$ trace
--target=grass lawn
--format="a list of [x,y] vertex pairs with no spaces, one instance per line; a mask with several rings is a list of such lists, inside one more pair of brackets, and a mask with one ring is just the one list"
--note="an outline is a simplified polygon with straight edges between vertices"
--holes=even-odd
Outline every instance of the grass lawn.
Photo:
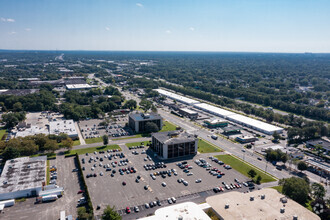
[[118,146],[120,145],[109,145],[105,146],[95,147],[87,148],[77,149],[69,151],[66,151],[65,154],[67,156],[71,155],[75,155],[76,153],[80,155],[80,154],[91,153],[95,151],[104,151],[110,149],[122,149]]
[[261,171],[257,168],[250,165],[230,155],[219,155],[215,157],[222,161],[226,164],[230,165],[231,167],[239,172],[244,175],[248,177],[249,177],[248,174],[249,170],[253,169],[255,170],[257,174],[256,176],[260,175],[262,178],[261,183],[263,183],[275,181],[275,180],[273,177],[266,173]]
[[46,156],[47,156],[47,159],[51,159],[56,158],[56,153],[41,153],[33,155],[29,156],[31,157]]
[[85,139],[86,144],[98,143],[103,142],[103,141],[102,137],[96,137],[98,138],[93,138]]
[[[125,145],[128,147],[136,146],[141,145],[142,142],[134,142],[132,143],[126,143]],[[151,143],[148,141],[143,141],[145,147],[148,143]]]
[[159,131],[162,132],[168,131],[172,131],[176,130],[176,128],[177,126],[167,121],[164,121],[163,124],[163,128]]
[[73,146],[81,145],[80,144],[80,140],[75,140],[73,144]]
[[131,136],[119,138],[111,139],[112,140],[118,140],[131,139],[145,137],[151,137],[151,134],[147,133],[142,133],[144,134],[138,134]]
[[48,159],[47,161],[47,169],[46,173],[47,171],[46,179],[47,183],[46,181],[46,185],[48,185],[50,180],[50,170],[49,172],[50,168],[49,165],[50,167],[50,163]]
[[202,139],[199,139],[198,144],[198,152],[203,153],[219,152],[223,151],[221,150],[210,143]]
[[283,186],[273,186],[275,187],[270,187],[274,189],[275,189],[280,193],[282,193]]
[[3,137],[6,133],[6,130],[5,129],[1,129],[3,130],[0,130],[0,139],[1,141]]

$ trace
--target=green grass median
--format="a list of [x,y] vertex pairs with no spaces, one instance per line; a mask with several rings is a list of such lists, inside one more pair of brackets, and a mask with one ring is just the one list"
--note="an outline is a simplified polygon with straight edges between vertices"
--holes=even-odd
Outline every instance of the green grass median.
[[210,143],[202,139],[199,139],[198,144],[198,152],[203,153],[222,152],[222,150]]
[[140,146],[142,144],[140,143],[144,143],[144,146],[148,146],[146,145],[151,142],[147,141],[142,141],[142,142],[138,142],[128,143],[124,144],[128,147],[136,146]]
[[93,138],[85,139],[86,144],[90,144],[103,142],[103,141],[102,137],[96,137],[98,138]]
[[255,170],[257,174],[256,176],[260,175],[262,178],[261,183],[265,183],[269,182],[276,181],[273,177],[257,168],[246,163],[230,155],[216,155],[218,156],[214,156],[225,163],[229,165],[234,169],[244,175],[248,177],[249,177],[248,172],[252,169],[254,169]]
[[95,151],[105,151],[109,149],[111,150],[116,149],[120,149],[120,150],[122,149],[118,146],[120,145],[109,145],[105,146],[95,147],[87,148],[77,149],[69,151],[67,151],[65,152],[65,156],[71,156],[76,154],[77,153],[78,155],[88,153],[93,153]]
[[163,126],[161,130],[158,132],[172,131],[176,130],[177,126],[167,121],[163,121]]

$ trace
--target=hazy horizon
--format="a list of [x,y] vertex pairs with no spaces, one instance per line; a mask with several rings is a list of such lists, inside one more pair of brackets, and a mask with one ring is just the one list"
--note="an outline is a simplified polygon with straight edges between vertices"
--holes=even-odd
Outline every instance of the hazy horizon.
[[327,25],[330,20],[330,1],[322,0],[294,0],[290,1],[256,0],[246,1],[242,0],[222,1],[214,0],[204,1],[200,0],[164,1],[139,0],[113,1],[99,0],[95,1],[85,0],[73,0],[69,1],[61,0],[54,1],[32,0],[21,1],[17,0],[0,0],[0,48],[6,50],[17,50],[102,51],[163,51],[208,52],[250,52],[273,53],[330,53],[330,30]]

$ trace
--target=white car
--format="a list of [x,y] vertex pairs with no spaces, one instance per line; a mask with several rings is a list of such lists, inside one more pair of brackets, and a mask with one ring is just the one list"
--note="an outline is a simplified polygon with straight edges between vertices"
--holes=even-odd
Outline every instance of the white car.
[[164,182],[162,182],[162,186],[165,187],[166,187],[166,183]]
[[170,204],[174,203],[173,202],[171,198],[168,198],[168,203]]
[[189,176],[193,175],[193,173],[188,173],[187,176]]
[[199,183],[203,181],[200,179],[198,179],[194,182]]

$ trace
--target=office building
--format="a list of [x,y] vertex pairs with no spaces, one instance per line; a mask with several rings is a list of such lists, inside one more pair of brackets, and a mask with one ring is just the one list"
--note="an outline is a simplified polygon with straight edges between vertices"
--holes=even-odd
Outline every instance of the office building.
[[157,114],[153,113],[143,114],[145,113],[133,113],[129,114],[129,127],[134,131],[137,133],[141,133],[146,132],[146,125],[148,122],[152,122],[157,125],[157,127],[161,130],[163,125],[163,121],[161,116]]
[[158,155],[161,159],[168,159],[197,154],[198,144],[198,139],[193,135],[185,132],[173,131],[168,131],[170,132],[165,132],[153,133],[152,136],[152,143],[151,147]]

